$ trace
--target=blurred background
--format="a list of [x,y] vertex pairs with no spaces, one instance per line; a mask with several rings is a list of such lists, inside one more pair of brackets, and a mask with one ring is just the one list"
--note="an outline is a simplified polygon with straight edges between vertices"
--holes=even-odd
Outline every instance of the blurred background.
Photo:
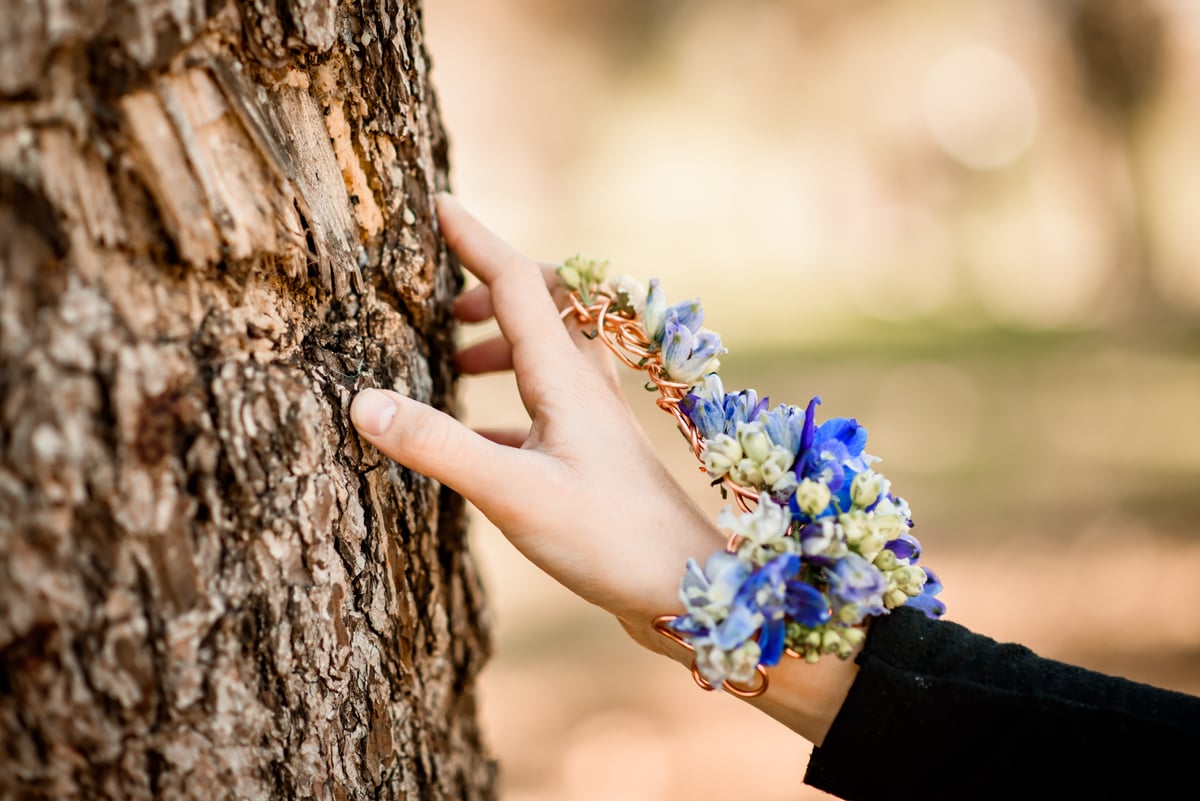
[[[731,0],[427,0],[424,22],[433,80],[449,136],[452,187],[482,220],[528,255],[556,262],[576,253],[611,260],[614,271],[662,279],[670,301],[698,297],[729,350],[721,367],[727,388],[754,387],[778,404],[823,396],[822,416],[857,416],[870,430],[869,450],[912,507],[926,562],[942,576],[950,618],[998,639],[1021,641],[1047,656],[1193,693],[1200,692],[1200,249],[1200,208],[1200,4],[1190,0],[874,0],[809,1]],[[775,799],[825,798],[800,783],[810,744],[731,697],[699,691],[683,669],[634,646],[611,620],[536,571],[478,516],[471,535],[491,604],[495,651],[482,679],[483,719],[500,766],[504,801],[666,800],[696,793]],[[632,374],[627,385],[659,450],[715,517],[721,506],[672,426]],[[508,378],[464,379],[461,413],[473,425],[521,425],[527,420]],[[487,327],[461,332],[465,342],[489,336]]]

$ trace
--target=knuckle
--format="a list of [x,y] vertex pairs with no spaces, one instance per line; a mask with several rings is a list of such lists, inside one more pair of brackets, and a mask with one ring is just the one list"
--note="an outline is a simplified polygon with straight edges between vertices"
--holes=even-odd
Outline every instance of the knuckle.
[[418,457],[426,457],[446,452],[450,446],[452,437],[450,428],[445,421],[433,415],[423,414],[413,416],[405,425],[397,426],[393,436],[393,443],[397,452]]

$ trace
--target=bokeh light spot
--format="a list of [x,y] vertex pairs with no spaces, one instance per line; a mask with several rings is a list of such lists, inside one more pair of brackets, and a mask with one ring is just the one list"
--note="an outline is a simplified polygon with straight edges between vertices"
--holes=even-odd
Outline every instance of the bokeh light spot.
[[978,45],[971,45],[952,51],[941,58],[926,75],[923,97],[924,118],[932,137],[943,150],[962,164],[975,169],[994,169],[1009,165],[1022,155],[1033,141],[1038,125],[1036,99],[1029,79],[1015,63],[994,49]]

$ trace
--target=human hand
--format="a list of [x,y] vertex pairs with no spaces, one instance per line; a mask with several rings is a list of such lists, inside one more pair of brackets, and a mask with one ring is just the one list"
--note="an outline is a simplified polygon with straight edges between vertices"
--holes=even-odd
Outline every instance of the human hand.
[[363,437],[400,463],[448,485],[476,506],[527,558],[576,594],[614,614],[640,643],[667,652],[666,640],[652,633],[651,622],[657,615],[681,613],[678,586],[689,556],[702,562],[724,544],[724,537],[662,465],[621,392],[612,355],[602,343],[585,338],[575,322],[563,322],[553,296],[557,280],[554,270],[520,254],[481,224],[448,195],[438,201],[439,222],[448,245],[481,283],[458,298],[454,314],[464,324],[496,319],[502,336],[466,348],[458,354],[459,366],[466,375],[512,370],[531,425],[527,432],[473,431],[443,412],[388,390],[366,390],[353,400],[350,416]]
[[[367,389],[352,400],[351,418],[361,435],[391,458],[454,489],[470,501],[533,563],[584,599],[614,614],[637,643],[689,665],[692,653],[652,628],[657,615],[683,613],[677,587],[689,557],[703,564],[726,540],[660,462],[619,388],[613,356],[600,341],[590,340],[572,323],[564,323],[555,304],[555,271],[515,251],[446,195],[437,202],[439,219],[447,244],[482,284],[459,296],[454,313],[464,324],[496,319],[502,336],[463,349],[457,357],[464,374],[512,371],[531,422],[528,432],[473,431],[446,413],[388,390]],[[768,692],[745,700],[813,742],[820,745],[858,672],[853,660],[826,659],[815,665],[793,658],[773,667]]]

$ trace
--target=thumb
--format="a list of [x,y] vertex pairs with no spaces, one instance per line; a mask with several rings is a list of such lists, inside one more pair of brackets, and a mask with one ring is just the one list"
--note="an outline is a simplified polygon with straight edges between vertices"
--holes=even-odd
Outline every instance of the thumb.
[[448,414],[389,390],[366,389],[353,399],[350,409],[351,421],[362,436],[386,455],[408,467],[443,483],[461,494],[481,509],[488,508],[504,485],[503,477],[517,475],[520,451],[493,442],[473,431]]

